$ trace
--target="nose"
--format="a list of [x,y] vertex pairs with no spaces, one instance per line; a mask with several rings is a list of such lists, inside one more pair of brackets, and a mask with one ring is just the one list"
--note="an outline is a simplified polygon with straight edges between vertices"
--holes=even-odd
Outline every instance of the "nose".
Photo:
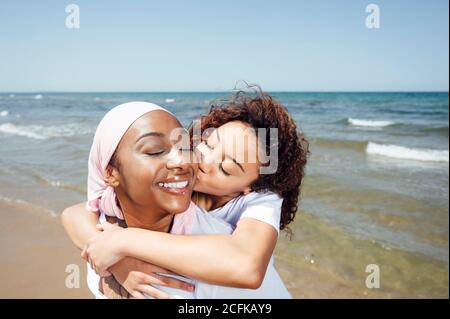
[[172,169],[170,170],[177,169],[182,171],[186,171],[189,169],[190,163],[190,152],[179,150],[175,148],[171,148],[173,149],[170,151],[168,160],[166,165],[168,169]]

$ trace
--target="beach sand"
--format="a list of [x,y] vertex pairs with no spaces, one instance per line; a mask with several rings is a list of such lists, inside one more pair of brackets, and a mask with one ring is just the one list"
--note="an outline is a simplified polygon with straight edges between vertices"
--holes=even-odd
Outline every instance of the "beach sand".
[[[86,285],[86,264],[82,261],[79,250],[70,242],[61,225],[59,218],[37,211],[22,208],[0,202],[0,217],[2,221],[0,225],[1,277],[0,298],[93,298]],[[66,272],[66,267],[71,264],[78,265],[80,270],[79,288],[66,288],[66,279],[70,274]]]
[[[372,241],[352,239],[331,224],[316,221],[316,217],[304,212],[297,217],[292,229],[294,233],[292,240],[281,234],[275,253],[277,270],[294,298],[443,298],[448,298],[448,265],[425,257],[385,248]],[[2,278],[0,289],[0,298],[93,298],[87,287],[86,280],[86,265],[81,259],[79,250],[71,243],[60,223],[60,219],[45,212],[13,203],[0,202],[0,216],[2,220],[0,231]],[[381,289],[366,289],[365,284],[365,265],[376,262],[380,263],[381,273]],[[66,278],[70,275],[66,271],[67,265],[77,265],[79,269],[79,288],[66,288]],[[404,284],[410,289],[406,292],[397,287]]]

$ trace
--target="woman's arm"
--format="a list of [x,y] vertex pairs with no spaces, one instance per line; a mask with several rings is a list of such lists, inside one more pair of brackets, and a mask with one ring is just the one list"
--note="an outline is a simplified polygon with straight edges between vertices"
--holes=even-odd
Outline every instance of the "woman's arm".
[[67,208],[66,208],[61,215],[61,220],[62,224],[73,243],[77,246],[80,250],[84,248],[89,239],[102,232],[95,227],[98,222],[99,214],[94,212],[88,212],[85,207],[85,203],[80,203]]
[[84,251],[84,257],[89,258],[97,272],[101,274],[123,257],[133,257],[162,267],[182,275],[213,284],[242,288],[258,288],[263,281],[268,264],[276,244],[278,234],[273,226],[251,218],[242,218],[232,235],[217,234],[211,235],[176,235],[133,228],[110,231],[98,235],[89,241]]

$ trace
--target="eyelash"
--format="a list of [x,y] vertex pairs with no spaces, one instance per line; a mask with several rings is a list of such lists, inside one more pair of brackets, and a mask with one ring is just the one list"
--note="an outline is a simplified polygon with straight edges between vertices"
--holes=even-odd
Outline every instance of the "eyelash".
[[[166,151],[159,151],[161,152],[151,153],[147,153],[147,155],[152,156],[157,156],[162,154]],[[191,152],[191,149],[188,149],[180,148],[179,151],[186,152]]]
[[147,153],[147,155],[152,156],[156,156],[160,155],[164,153],[164,151],[159,151],[161,152],[151,153]]
[[210,146],[207,142],[207,140],[204,141],[206,142],[204,142],[207,147],[211,150],[214,148]]
[[223,169],[222,163],[220,163],[219,166],[219,168],[225,176],[229,176],[232,174],[230,174]]
[[[220,171],[226,176],[230,176],[232,174],[230,174],[223,169],[222,163],[220,163],[219,166]],[[208,144],[206,140],[205,139],[205,144],[208,148],[212,150],[214,148],[209,145]]]

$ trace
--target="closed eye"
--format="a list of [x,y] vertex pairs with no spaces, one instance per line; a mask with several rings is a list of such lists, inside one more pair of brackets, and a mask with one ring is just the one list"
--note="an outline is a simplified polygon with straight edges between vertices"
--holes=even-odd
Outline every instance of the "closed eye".
[[152,156],[157,156],[162,154],[166,151],[161,151],[157,152],[151,153],[146,153],[147,155]]
[[231,174],[224,170],[222,163],[219,163],[219,168],[222,172],[224,175],[228,176],[232,175]]
[[207,140],[204,141],[204,142],[207,147],[211,150],[214,148],[210,146],[207,142]]

